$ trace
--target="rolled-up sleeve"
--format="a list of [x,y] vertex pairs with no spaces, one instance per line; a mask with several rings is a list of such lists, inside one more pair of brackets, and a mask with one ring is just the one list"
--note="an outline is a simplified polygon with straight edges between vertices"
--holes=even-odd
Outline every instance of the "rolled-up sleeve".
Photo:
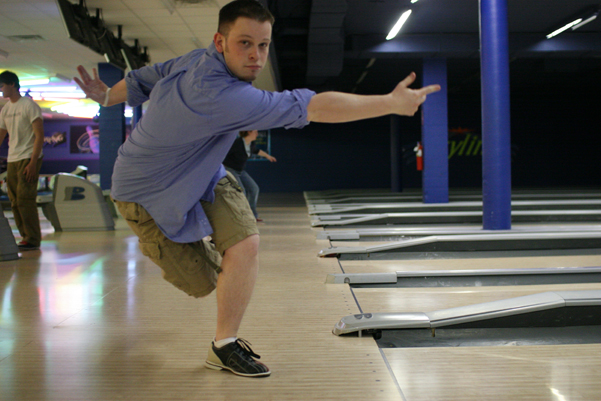
[[148,100],[151,92],[157,82],[175,71],[185,69],[189,64],[192,59],[199,58],[206,51],[203,49],[198,49],[183,56],[161,63],[157,63],[151,66],[146,66],[128,73],[125,79],[127,90],[127,102],[132,108],[140,105]]
[[145,84],[140,78],[140,70],[136,70],[129,73],[125,78],[127,90],[127,101],[130,106],[133,107],[139,106],[149,99],[150,94],[154,85],[150,86]]
[[257,129],[262,130],[282,127],[287,128],[301,128],[309,124],[307,117],[307,107],[315,92],[307,89],[296,89],[292,91],[272,92],[256,89],[250,85],[246,85],[231,89],[218,98],[213,111],[220,117],[212,119],[220,124],[220,129],[226,132]]

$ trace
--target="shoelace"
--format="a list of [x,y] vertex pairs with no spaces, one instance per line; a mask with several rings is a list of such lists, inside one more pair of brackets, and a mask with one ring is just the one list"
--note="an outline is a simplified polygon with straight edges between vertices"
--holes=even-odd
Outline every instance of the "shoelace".
[[250,346],[251,346],[251,343],[250,343],[246,340],[239,338],[235,341],[241,349],[247,354],[255,358],[260,359],[260,357],[258,354],[254,353]]

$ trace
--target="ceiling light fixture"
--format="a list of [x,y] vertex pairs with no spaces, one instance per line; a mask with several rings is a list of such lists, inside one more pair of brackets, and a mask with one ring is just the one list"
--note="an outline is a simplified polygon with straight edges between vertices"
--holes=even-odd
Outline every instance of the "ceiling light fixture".
[[408,10],[403,13],[386,38],[386,40],[390,40],[394,38],[398,33],[411,14],[412,10]]
[[413,4],[418,2],[420,0],[411,0],[412,5]]
[[596,19],[599,13],[598,9],[591,14],[588,14],[584,17],[578,18],[568,23],[556,30],[547,35],[546,34],[547,40],[554,37],[569,29],[575,30]]

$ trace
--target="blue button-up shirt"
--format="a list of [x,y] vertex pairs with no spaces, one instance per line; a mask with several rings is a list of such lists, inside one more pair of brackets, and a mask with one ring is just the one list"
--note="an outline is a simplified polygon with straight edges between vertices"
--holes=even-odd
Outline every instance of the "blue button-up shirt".
[[148,211],[164,234],[174,242],[195,242],[212,233],[212,228],[198,200],[214,201],[214,187],[225,174],[222,162],[240,130],[261,130],[279,127],[301,128],[307,125],[307,106],[314,92],[304,89],[280,92],[269,92],[254,88],[251,83],[239,80],[228,70],[223,57],[212,44],[207,50],[199,49],[178,58],[130,72],[126,77],[128,102],[133,108],[150,99],[147,110],[125,143],[120,147],[114,169],[111,194],[114,199],[138,203]]

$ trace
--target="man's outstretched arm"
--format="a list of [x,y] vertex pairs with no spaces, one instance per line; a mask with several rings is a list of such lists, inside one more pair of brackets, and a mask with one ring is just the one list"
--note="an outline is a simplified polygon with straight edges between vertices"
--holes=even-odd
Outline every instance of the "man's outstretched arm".
[[411,89],[407,86],[412,84],[416,77],[415,72],[411,74],[398,84],[394,91],[385,95],[359,95],[337,92],[324,92],[313,96],[307,108],[308,115],[307,119],[312,122],[337,123],[353,121],[377,117],[392,114],[411,116],[415,114],[419,107],[426,99],[427,95],[440,90],[440,85],[432,85],[419,89]]

